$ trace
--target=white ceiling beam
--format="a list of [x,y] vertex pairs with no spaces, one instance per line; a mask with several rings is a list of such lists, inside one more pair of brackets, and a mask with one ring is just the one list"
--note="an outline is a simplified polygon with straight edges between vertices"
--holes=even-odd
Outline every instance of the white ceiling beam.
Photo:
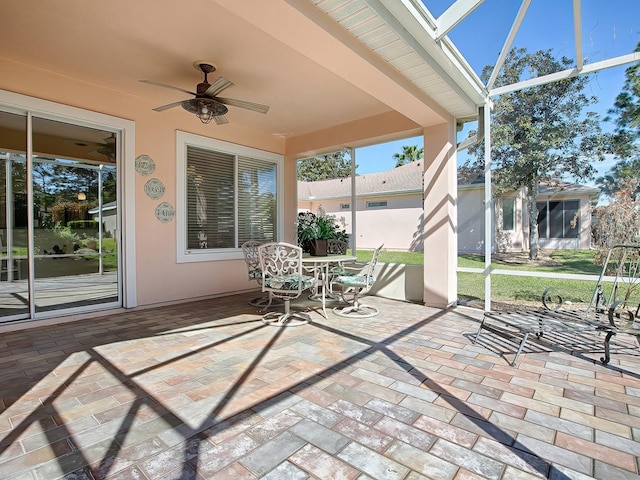
[[[403,23],[386,7],[385,2],[390,0],[364,0],[365,3],[383,19],[387,26],[394,30],[394,33],[400,38],[428,65],[436,72],[441,79],[445,81],[452,90],[461,98],[470,105],[477,105],[473,98],[461,86],[452,75],[459,77],[460,69],[456,68],[454,73],[451,74],[440,62],[443,58],[444,54],[441,47],[434,43],[428,42],[425,46],[420,42],[424,39],[417,38],[411,33],[412,27]],[[396,0],[388,2],[398,4]],[[418,20],[414,16],[413,21]],[[431,46],[431,50],[426,49]]]
[[504,44],[487,84],[487,89],[491,90],[504,63],[504,62],[522,22],[530,4],[530,0],[523,0],[523,1],[511,27],[510,31]]
[[592,73],[601,70],[640,61],[640,52],[632,52],[634,53],[616,57],[591,64],[586,65],[580,70],[573,68],[520,82],[490,90],[489,95],[494,96],[512,92],[535,86],[538,86],[556,81],[574,77],[584,74]]
[[576,68],[581,71],[584,65],[583,60],[582,35],[581,7],[581,0],[573,0],[573,10],[574,32],[575,51],[576,59]]
[[446,35],[457,25],[481,4],[485,0],[456,0],[436,21],[436,41],[439,41],[442,37]]

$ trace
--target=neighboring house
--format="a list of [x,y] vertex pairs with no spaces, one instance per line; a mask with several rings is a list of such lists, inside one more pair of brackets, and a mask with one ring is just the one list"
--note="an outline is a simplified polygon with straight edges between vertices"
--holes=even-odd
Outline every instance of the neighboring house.
[[100,216],[100,209],[96,207],[88,211],[89,215],[91,215],[92,219],[96,221],[102,221],[103,234],[108,237],[114,237],[116,233],[117,223],[117,202],[109,202],[102,205],[102,212]]
[[[424,172],[422,159],[388,171],[364,174],[355,176],[356,196],[356,244],[357,248],[372,249],[383,243],[386,249],[397,250],[423,251],[422,231],[423,227],[423,187],[422,180]],[[298,181],[298,211],[307,210],[316,213],[321,208],[327,213],[343,219],[348,234],[352,235],[352,189],[351,178],[310,182]]]
[[[592,211],[601,191],[594,187],[565,183],[555,185],[540,184],[537,199],[539,247],[550,249],[589,249],[591,244]],[[525,192],[521,190],[517,192],[510,192],[493,199],[492,217],[495,228],[492,248],[493,252],[525,251],[529,250],[529,216]],[[474,178],[458,174],[458,252],[483,252],[485,232],[484,225],[484,178]]]
[[[422,160],[387,171],[356,176],[356,244],[358,248],[373,248],[383,242],[388,249],[400,250],[423,251],[421,232],[423,228],[423,176]],[[600,192],[597,188],[570,184],[562,184],[556,186],[540,185],[538,199],[538,211],[539,247],[554,249],[590,249],[591,231],[591,209]],[[458,252],[484,252],[484,179],[458,175],[457,232],[458,230]],[[495,227],[492,251],[523,251],[529,248],[528,211],[524,191],[506,194],[494,199],[492,214]],[[343,219],[348,233],[352,234],[351,193],[350,178],[314,182],[298,182],[298,209],[315,212],[319,209]]]

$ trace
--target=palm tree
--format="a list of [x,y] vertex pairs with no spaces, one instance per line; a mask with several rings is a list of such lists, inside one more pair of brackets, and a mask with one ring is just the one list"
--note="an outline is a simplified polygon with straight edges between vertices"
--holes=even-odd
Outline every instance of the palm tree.
[[396,168],[411,162],[414,162],[423,158],[424,152],[424,148],[422,147],[419,148],[418,145],[405,146],[406,145],[402,147],[403,151],[402,153],[397,153],[393,154],[393,157],[396,161],[395,169]]

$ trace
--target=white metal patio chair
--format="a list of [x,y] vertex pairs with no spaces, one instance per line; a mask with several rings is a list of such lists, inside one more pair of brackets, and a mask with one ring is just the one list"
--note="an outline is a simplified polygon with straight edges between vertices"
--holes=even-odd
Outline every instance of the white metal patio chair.
[[284,312],[267,312],[262,319],[263,323],[275,326],[296,326],[311,322],[311,316],[306,312],[292,311],[290,307],[290,302],[299,297],[307,289],[315,285],[315,280],[313,276],[303,274],[302,251],[300,247],[284,242],[272,242],[259,245],[258,250],[261,264],[262,286],[263,292],[267,292],[276,299],[284,301]]
[[[247,265],[248,275],[249,280],[257,282],[261,287],[262,281],[262,274],[258,248],[261,242],[250,240],[243,243],[241,247],[244,255],[244,259]],[[264,294],[249,300],[250,305],[264,309],[268,308],[271,305],[272,299],[270,294]]]
[[[375,282],[375,268],[378,261],[379,255],[384,245],[381,245],[374,250],[373,255],[370,261],[365,263],[355,263],[342,266],[341,271],[335,273],[331,279],[331,290],[334,294],[338,294],[343,302],[347,302],[347,306],[338,307],[333,308],[333,312],[339,316],[354,318],[366,318],[374,316],[378,314],[378,310],[374,307],[360,303],[360,296],[367,293]],[[338,289],[333,288],[338,285]],[[353,298],[346,298],[350,296]]]

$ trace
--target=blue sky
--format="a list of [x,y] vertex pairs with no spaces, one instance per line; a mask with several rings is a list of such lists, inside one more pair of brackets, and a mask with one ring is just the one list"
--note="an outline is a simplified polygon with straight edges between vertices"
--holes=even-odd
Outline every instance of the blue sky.
[[[640,39],[640,0],[582,0],[582,22],[583,54],[587,64],[633,52]],[[486,0],[449,34],[450,38],[479,76],[485,66],[495,64],[521,3],[515,0]],[[568,0],[533,0],[512,46],[527,48],[531,52],[542,49],[551,49],[554,55],[575,58],[572,2]],[[356,149],[356,159],[359,174],[392,169],[395,165],[392,154],[401,152],[403,145],[422,145],[422,136],[375,146]],[[599,104],[591,107],[603,116],[612,105],[624,82],[624,71],[629,65],[604,70],[590,76],[589,93],[599,98]],[[446,10],[453,0],[422,0],[436,18]],[[598,165],[600,175],[608,170],[613,162],[609,161]],[[459,160],[464,160],[465,156],[459,154]],[[466,136],[467,127],[460,135]]]

